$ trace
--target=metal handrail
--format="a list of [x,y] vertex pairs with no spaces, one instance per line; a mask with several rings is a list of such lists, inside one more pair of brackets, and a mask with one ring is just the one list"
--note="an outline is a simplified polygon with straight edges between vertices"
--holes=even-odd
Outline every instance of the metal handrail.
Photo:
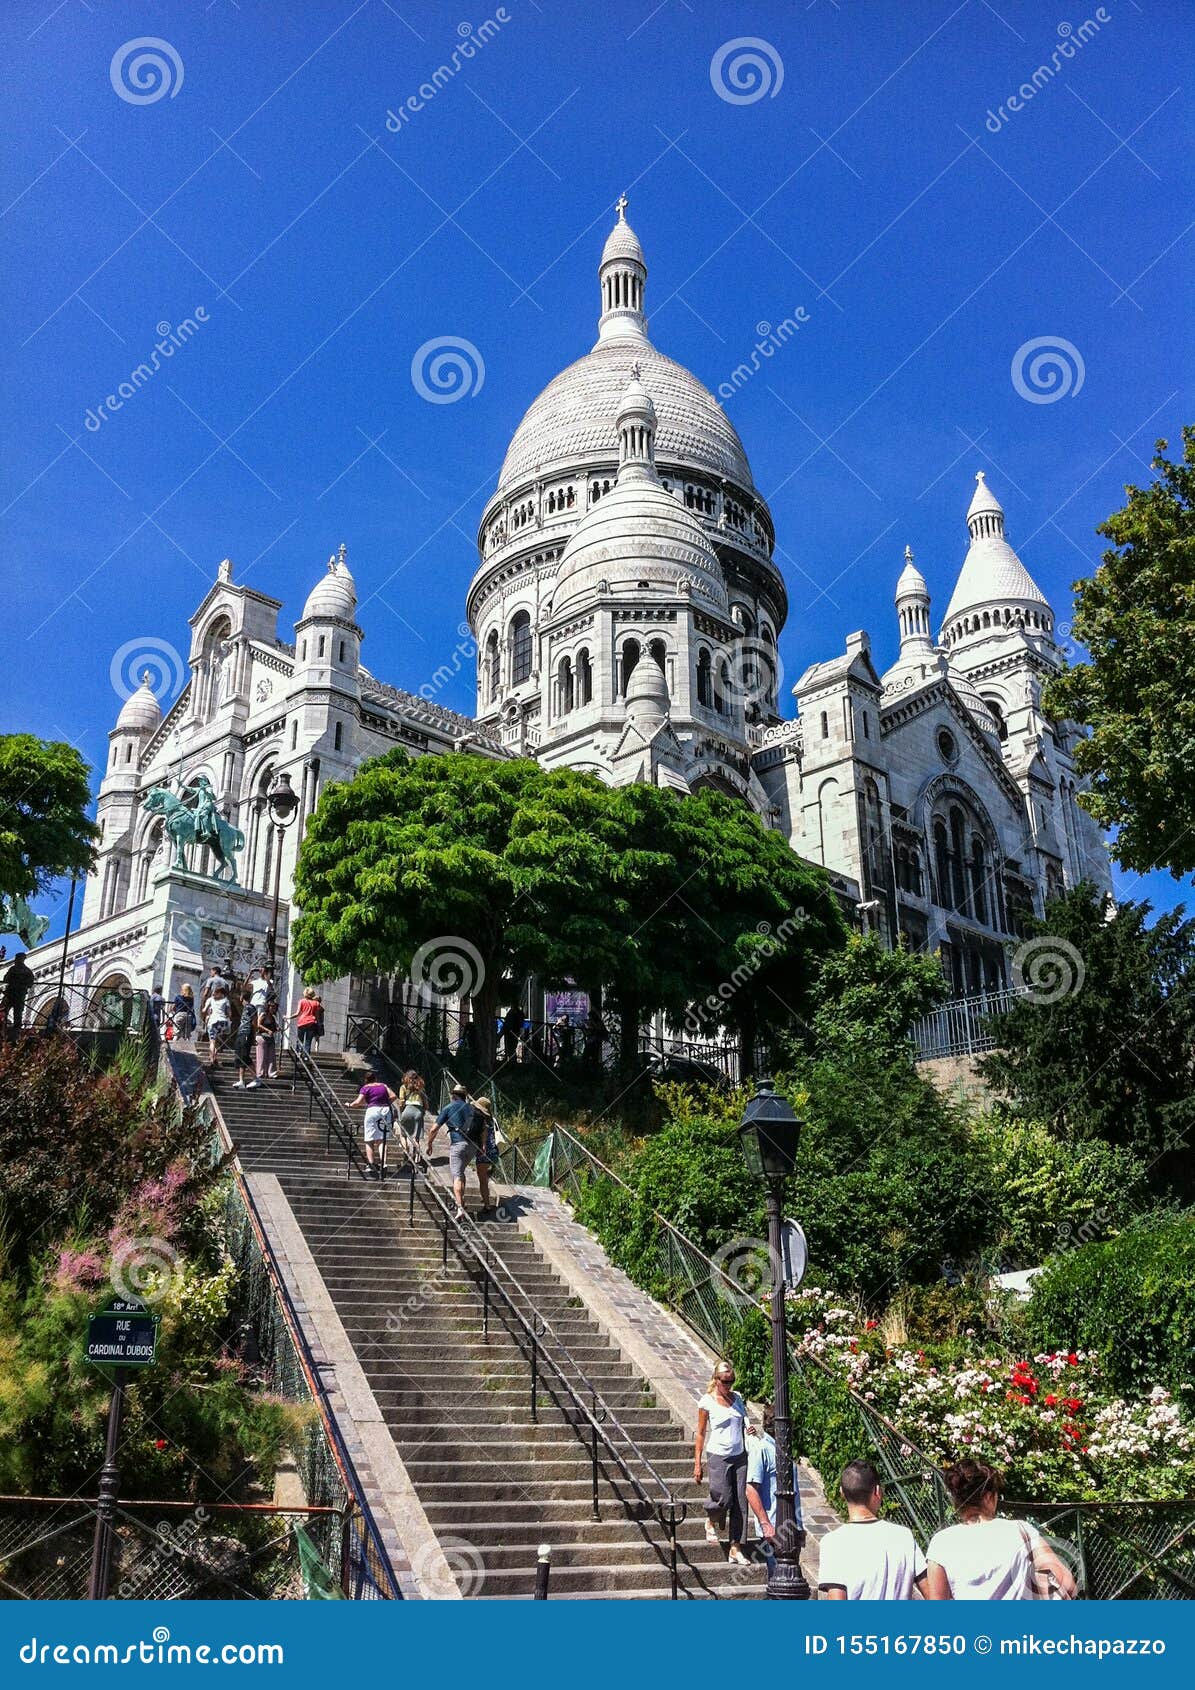
[[[481,1272],[483,1293],[483,1332],[488,1335],[490,1292],[492,1288],[520,1330],[511,1334],[521,1343],[531,1370],[531,1418],[537,1421],[541,1363],[547,1365],[575,1411],[588,1423],[593,1473],[593,1518],[600,1519],[598,1485],[599,1443],[634,1491],[642,1507],[651,1512],[668,1531],[673,1600],[678,1594],[676,1531],[687,1517],[688,1504],[678,1499],[568,1351],[567,1346],[535,1306],[534,1300],[470,1217],[458,1218],[454,1201],[450,1201],[421,1145],[397,1123],[395,1130],[412,1164],[408,1217],[412,1225],[416,1192],[426,1213],[435,1225],[438,1207],[445,1265],[450,1237],[465,1266],[470,1258]],[[660,1496],[654,1500],[610,1435],[611,1430],[621,1439],[631,1457],[659,1488]],[[338,1136],[352,1138],[352,1124],[343,1103],[321,1075],[320,1079],[341,1118]],[[570,1366],[590,1400],[587,1405],[553,1353],[543,1345],[548,1338]],[[580,1429],[548,1379],[543,1383],[568,1424]],[[530,1311],[530,1318],[517,1305],[495,1267]],[[307,1060],[295,1066],[306,1077],[317,1069]],[[391,1066],[380,1050],[373,1058]],[[416,1168],[424,1174],[422,1181],[415,1180]]]
[[320,1069],[303,1048],[288,1036],[283,1039],[283,1050],[290,1056],[294,1073],[303,1079],[308,1091],[310,1120],[312,1104],[318,1104],[325,1118],[327,1130],[326,1147],[330,1151],[334,1133],[346,1152],[346,1177],[351,1178],[355,1165],[364,1173],[365,1163],[358,1147],[355,1133],[340,1100]]
[[[350,1453],[344,1441],[318,1365],[308,1343],[290,1292],[280,1271],[259,1210],[245,1175],[240,1156],[211,1089],[190,1100],[205,1106],[231,1156],[238,1192],[253,1230],[262,1261],[277,1298],[308,1387],[318,1407],[322,1424],[352,1508],[359,1514],[375,1558],[389,1586],[389,1599],[402,1600],[403,1595]],[[186,1098],[173,1059],[168,1056],[168,1065],[174,1086],[181,1097]],[[351,1513],[346,1525],[351,1529]]]

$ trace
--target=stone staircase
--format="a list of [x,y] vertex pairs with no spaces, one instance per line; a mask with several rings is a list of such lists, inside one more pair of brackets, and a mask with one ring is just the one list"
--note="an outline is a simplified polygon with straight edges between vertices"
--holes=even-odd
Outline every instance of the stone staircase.
[[[630,1517],[644,1511],[616,1461],[599,1447],[599,1520],[593,1518],[593,1476],[588,1424],[579,1430],[568,1423],[552,1392],[573,1412],[549,1367],[542,1367],[533,1417],[529,1365],[497,1297],[491,1294],[488,1336],[483,1330],[483,1295],[450,1243],[445,1266],[442,1229],[417,1200],[409,1222],[410,1181],[392,1144],[390,1177],[382,1185],[347,1172],[343,1146],[326,1147],[326,1125],[302,1083],[292,1092],[288,1078],[248,1092],[232,1087],[233,1069],[211,1073],[209,1081],[246,1171],[273,1173],[282,1187],[463,1596],[485,1599],[531,1597],[539,1543],[552,1545],[551,1595],[556,1598],[663,1599],[672,1593],[667,1533],[658,1520]],[[722,1550],[705,1542],[703,1494],[692,1482],[691,1432],[681,1428],[514,1221],[486,1225],[485,1234],[567,1352],[565,1376],[582,1372],[688,1514],[678,1531],[679,1592],[683,1599],[736,1598],[761,1594],[764,1564],[731,1569]],[[345,1103],[358,1089],[339,1057],[325,1057],[318,1066]],[[625,1457],[651,1499],[660,1493],[626,1450]]]

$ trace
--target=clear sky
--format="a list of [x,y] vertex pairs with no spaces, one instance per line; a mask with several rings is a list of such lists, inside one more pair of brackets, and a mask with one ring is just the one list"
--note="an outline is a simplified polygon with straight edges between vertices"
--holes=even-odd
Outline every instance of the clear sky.
[[[98,768],[118,705],[113,658],[129,677],[144,650],[174,697],[191,615],[226,555],[241,580],[283,600],[283,638],[331,550],[347,542],[372,671],[415,691],[456,651],[478,516],[520,415],[549,378],[594,342],[598,256],[621,191],[646,252],[652,340],[718,391],[771,327],[803,310],[809,321],[725,401],[773,512],[792,607],[780,648],[787,684],[864,625],[882,669],[898,643],[890,594],[909,543],[942,612],[966,547],[965,511],[980,467],[1005,505],[1009,536],[1065,623],[1071,582],[1099,561],[1096,525],[1148,471],[1154,441],[1189,420],[1191,8],[1152,0],[1044,7],[1029,0],[820,0],[744,5],[681,0],[450,6],[411,0],[214,0],[209,4],[6,0],[0,34],[8,75],[4,107],[5,599],[0,726],[73,739]],[[411,376],[418,350],[442,336],[471,343],[463,395],[431,404]],[[187,318],[195,327],[118,411],[95,409]],[[1170,905],[1190,888],[1117,874],[1118,891]],[[441,700],[471,710],[472,664]],[[418,92],[464,43],[430,98]]]

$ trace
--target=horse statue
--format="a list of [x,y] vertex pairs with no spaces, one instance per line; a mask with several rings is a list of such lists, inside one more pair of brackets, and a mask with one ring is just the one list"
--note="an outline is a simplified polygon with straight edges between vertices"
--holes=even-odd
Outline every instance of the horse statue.
[[50,925],[50,918],[34,913],[24,897],[18,896],[11,899],[0,896],[0,933],[15,933],[20,937],[28,950],[37,949]]
[[217,866],[212,879],[238,885],[236,855],[244,849],[245,841],[242,832],[220,816],[215,806],[215,796],[207,776],[200,775],[192,786],[184,787],[182,791],[195,794],[195,806],[191,807],[167,786],[156,786],[148,792],[143,807],[148,814],[162,817],[165,834],[174,847],[173,870],[188,872],[184,850],[185,846],[207,845],[215,857]]

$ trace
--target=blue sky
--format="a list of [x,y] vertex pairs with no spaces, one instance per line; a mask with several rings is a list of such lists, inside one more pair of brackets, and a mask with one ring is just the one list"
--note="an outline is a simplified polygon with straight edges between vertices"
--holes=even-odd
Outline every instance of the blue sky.
[[[122,648],[186,648],[186,622],[227,554],[241,579],[283,600],[283,637],[332,549],[347,541],[372,670],[414,690],[454,651],[477,522],[518,418],[545,382],[594,341],[597,260],[621,190],[646,251],[652,339],[717,390],[770,326],[804,308],[809,321],[727,404],[774,515],[792,609],[780,649],[788,681],[865,625],[882,668],[897,645],[891,591],[910,543],[942,613],[966,546],[964,515],[978,467],[1005,503],[1009,536],[1065,621],[1070,583],[1099,561],[1096,526],[1193,411],[1182,364],[1190,305],[1190,12],[1155,0],[1044,8],[1027,0],[833,0],[748,6],[641,0],[444,7],[405,0],[100,4],[8,1],[0,27],[4,55],[6,435],[3,476],[8,623],[0,681],[0,727],[71,739],[99,766],[119,700],[109,669]],[[485,376],[457,403],[428,404],[411,380],[417,349],[449,335],[475,346]],[[95,424],[93,409],[187,317],[196,331],[122,409]],[[488,19],[487,41],[394,131],[393,113]],[[1023,349],[1034,340],[1062,346],[1058,398],[1034,389]],[[1117,877],[1120,892],[1168,905],[1188,892],[1167,877]],[[1043,62],[1054,69],[1017,111],[1007,105]],[[149,37],[161,71],[138,71],[130,43]],[[445,702],[471,709],[469,665]]]

